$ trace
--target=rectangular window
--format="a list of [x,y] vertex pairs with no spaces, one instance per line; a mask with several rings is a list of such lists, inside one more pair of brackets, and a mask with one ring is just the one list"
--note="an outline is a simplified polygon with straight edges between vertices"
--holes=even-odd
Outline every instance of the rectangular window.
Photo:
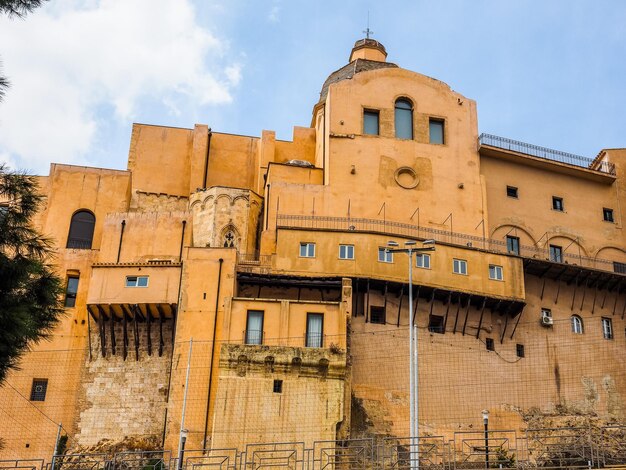
[[343,245],[339,245],[339,258],[341,259],[350,260],[354,259],[354,245],[345,245],[341,244]]
[[273,393],[278,393],[278,394],[282,393],[283,383],[283,381],[281,380],[274,380],[273,383]]
[[519,237],[511,236],[506,236],[507,249],[508,253],[518,255],[520,254],[520,250]]
[[428,254],[417,254],[416,257],[416,264],[417,268],[430,269],[431,266],[430,261],[430,255]]
[[323,314],[319,313],[307,313],[307,322],[306,339],[305,346],[308,347],[319,348],[323,347]]
[[497,280],[502,281],[503,279],[503,270],[502,266],[494,265],[489,265],[489,278],[493,280]]
[[315,257],[315,243],[304,242],[300,242],[300,257],[311,257],[309,258]]
[[48,379],[33,379],[31,390],[30,401],[45,401],[46,393],[47,391]]
[[613,339],[612,320],[609,318],[602,317],[602,327],[603,335],[604,339]]
[[563,199],[561,197],[557,197],[553,196],[552,198],[553,210],[560,211],[564,211]]
[[508,197],[514,198],[518,198],[518,189],[517,187],[507,186],[506,191]]
[[430,118],[429,121],[429,142],[432,144],[444,144],[444,121],[442,120]]
[[247,315],[247,319],[245,337],[245,343],[252,345],[259,345],[263,344],[263,334],[264,312],[255,310],[248,310]]
[[562,249],[562,247],[555,245],[551,245],[549,246],[550,254],[550,261],[561,263],[563,262]]
[[393,253],[389,251],[385,248],[379,248],[378,251],[378,261],[381,262],[389,263],[393,263]]
[[369,110],[365,109],[363,113],[363,133],[367,135],[379,135],[379,111],[375,110]]
[[614,262],[613,261],[614,272],[624,274],[626,274],[626,263]]
[[614,222],[613,211],[613,209],[607,208],[603,208],[603,217],[604,221],[610,222]]
[[371,306],[370,309],[370,323],[381,324],[386,324],[386,312],[384,307]]
[[429,332],[442,334],[445,333],[444,317],[437,315],[429,315],[429,323],[428,328]]
[[70,307],[75,307],[79,278],[78,276],[69,276],[67,279],[66,293],[65,298],[65,307],[72,308]]
[[486,338],[486,349],[489,351],[495,351],[495,347],[494,340],[491,338]]
[[467,275],[467,262],[464,260],[457,259],[453,259],[453,272],[457,274]]
[[149,276],[126,276],[126,280],[125,285],[127,287],[147,287],[148,285],[148,280]]
[[516,344],[516,353],[517,357],[521,358],[525,357],[525,349],[523,344]]

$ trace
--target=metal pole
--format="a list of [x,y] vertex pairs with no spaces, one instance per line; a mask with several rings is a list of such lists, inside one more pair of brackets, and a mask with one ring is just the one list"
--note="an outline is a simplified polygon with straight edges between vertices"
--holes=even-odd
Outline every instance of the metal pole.
[[190,365],[192,354],[193,339],[190,337],[189,347],[187,368],[186,372],[185,387],[182,410],[180,428],[179,435],[178,458],[179,458],[178,465],[179,470],[182,469],[183,463],[183,459],[184,447],[186,439],[185,420],[186,406],[188,387],[189,378],[190,370]]
[[59,444],[60,437],[62,429],[62,423],[59,423],[53,452],[52,463],[52,469],[54,470],[55,468],[55,464],[56,456]]
[[[419,470],[419,386],[418,363],[418,338],[417,317],[415,314],[415,319],[412,326],[413,336],[413,378],[414,412],[414,432],[417,454],[415,462],[415,469]],[[413,250],[409,248],[409,285],[412,292],[412,280]],[[412,295],[411,298],[411,310],[413,309]],[[414,315],[411,311],[412,320]]]
[[415,418],[414,414],[415,410],[415,382],[413,358],[414,346],[413,310],[412,291],[412,252],[410,248],[407,253],[409,266],[408,265],[409,295],[409,341],[410,351],[409,355],[410,393],[410,455],[411,469],[417,469],[416,463],[417,459],[417,449],[415,449],[415,456],[414,454],[415,422]]
[[485,451],[485,468],[488,469],[489,467],[489,447],[488,426],[488,416],[486,413],[484,416],[484,429]]

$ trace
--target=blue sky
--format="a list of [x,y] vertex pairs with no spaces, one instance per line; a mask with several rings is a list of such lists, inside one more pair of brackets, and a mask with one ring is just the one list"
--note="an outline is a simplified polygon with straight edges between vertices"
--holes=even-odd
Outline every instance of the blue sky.
[[626,147],[626,2],[615,0],[472,0],[408,1],[166,0],[53,0],[23,20],[0,19],[0,56],[12,86],[0,107],[0,161],[46,175],[51,161],[125,169],[132,122],[185,127],[206,123],[216,131],[258,136],[263,129],[276,130],[278,139],[291,139],[293,125],[308,126],[323,81],[333,71],[346,64],[352,44],[363,35],[369,11],[373,35],[387,47],[389,61],[448,83],[453,89],[478,102],[479,130],[594,158],[601,148]]

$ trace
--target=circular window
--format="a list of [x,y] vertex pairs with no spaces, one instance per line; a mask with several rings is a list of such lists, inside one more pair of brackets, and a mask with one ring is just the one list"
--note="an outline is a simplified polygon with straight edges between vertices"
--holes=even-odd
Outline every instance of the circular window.
[[396,170],[394,174],[394,178],[397,184],[403,188],[408,189],[412,189],[416,187],[419,183],[419,179],[416,173],[412,168],[408,167],[401,167]]

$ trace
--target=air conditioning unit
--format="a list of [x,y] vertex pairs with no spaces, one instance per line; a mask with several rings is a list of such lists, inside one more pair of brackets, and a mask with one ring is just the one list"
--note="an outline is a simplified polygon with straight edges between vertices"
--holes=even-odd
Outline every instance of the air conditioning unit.
[[553,326],[553,319],[550,312],[544,311],[542,311],[541,322],[542,326],[546,326],[547,327]]

